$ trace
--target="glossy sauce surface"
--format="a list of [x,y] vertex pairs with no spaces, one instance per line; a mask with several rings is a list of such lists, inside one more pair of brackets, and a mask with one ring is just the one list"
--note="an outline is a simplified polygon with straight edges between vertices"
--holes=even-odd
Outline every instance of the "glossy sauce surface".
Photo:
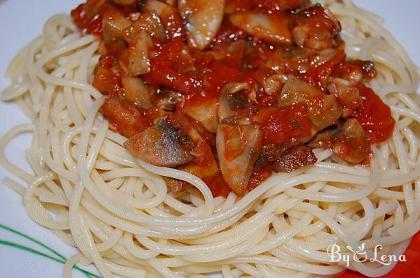
[[[149,160],[137,146],[147,146],[141,140],[164,142],[168,138],[177,144],[176,153],[187,153],[191,160],[177,159],[176,155],[157,151],[162,155],[171,155],[172,167],[187,171],[203,179],[209,186],[214,196],[225,195],[232,190],[241,195],[256,187],[274,172],[287,172],[316,163],[316,159],[311,149],[316,147],[331,148],[338,159],[351,164],[368,163],[370,155],[370,145],[382,142],[391,138],[395,123],[391,116],[390,108],[365,84],[377,74],[371,61],[357,61],[348,59],[344,51],[344,43],[340,38],[340,24],[331,12],[319,5],[313,5],[303,0],[227,0],[221,13],[202,1],[190,1],[179,9],[176,1],[133,1],[126,5],[118,5],[112,1],[90,0],[73,10],[72,17],[81,30],[98,36],[101,40],[101,57],[95,71],[93,85],[107,97],[101,112],[109,121],[112,128],[128,138],[127,145],[134,156],[147,161],[165,161],[165,157]],[[201,23],[194,14],[207,9],[215,14],[208,14],[212,22],[206,31],[194,24]],[[179,144],[178,132],[189,138],[191,147],[185,148],[185,144]],[[172,191],[189,188],[180,181],[168,181],[168,184],[182,184]],[[146,137],[150,128],[157,130],[157,138]],[[172,128],[159,128],[168,125]]]

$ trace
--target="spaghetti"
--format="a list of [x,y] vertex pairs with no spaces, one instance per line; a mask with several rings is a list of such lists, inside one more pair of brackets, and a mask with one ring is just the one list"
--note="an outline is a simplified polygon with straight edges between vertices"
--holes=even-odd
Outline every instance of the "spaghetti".
[[[1,164],[22,181],[6,180],[6,184],[22,196],[25,208],[34,221],[54,232],[61,239],[79,250],[78,254],[69,259],[64,268],[64,277],[70,277],[72,268],[77,263],[94,264],[103,276],[143,277],[152,276],[179,277],[201,277],[207,273],[221,272],[226,277],[250,276],[257,277],[291,277],[295,275],[333,275],[345,271],[345,262],[331,263],[327,250],[330,245],[349,246],[356,251],[363,243],[369,256],[373,256],[375,245],[382,245],[381,254],[402,254],[415,234],[420,230],[420,170],[419,135],[420,111],[418,104],[410,95],[417,91],[418,71],[402,48],[382,25],[378,17],[355,6],[349,1],[323,1],[339,18],[343,25],[343,36],[349,56],[356,59],[371,59],[376,63],[378,77],[369,84],[391,108],[397,126],[391,139],[375,147],[370,167],[350,166],[336,160],[331,150],[314,149],[318,161],[314,166],[287,173],[275,174],[241,198],[232,192],[226,197],[213,197],[211,191],[202,180],[185,171],[155,166],[133,158],[123,146],[126,138],[110,130],[107,122],[98,112],[105,99],[91,84],[94,68],[99,58],[97,37],[90,35],[82,35],[67,15],[52,16],[45,25],[43,34],[22,50],[9,66],[8,74],[12,84],[2,92],[2,101],[15,101],[30,119],[32,123],[16,126],[0,140]],[[24,131],[34,135],[26,157],[34,172],[27,173],[4,156],[6,145]],[[383,276],[391,270],[396,262],[386,265],[352,261],[349,268],[371,277]],[[177,195],[168,192],[163,176],[187,182],[194,187]]]

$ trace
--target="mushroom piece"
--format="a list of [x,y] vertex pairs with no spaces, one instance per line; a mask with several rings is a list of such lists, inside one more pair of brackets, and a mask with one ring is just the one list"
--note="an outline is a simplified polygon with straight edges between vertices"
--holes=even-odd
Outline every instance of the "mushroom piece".
[[237,125],[219,124],[216,137],[216,146],[220,168],[224,179],[230,188],[237,194],[242,195],[245,193],[254,165],[260,153],[262,144],[262,133],[258,125]]
[[133,136],[126,141],[124,145],[129,152],[135,157],[157,166],[174,167],[185,164],[192,161],[192,157],[190,153],[194,146],[194,145],[190,138],[181,131],[173,126],[170,122],[165,119],[161,119],[153,126],[148,128],[142,132]]
[[145,31],[151,37],[155,39],[161,40],[165,40],[166,36],[165,29],[162,23],[160,18],[153,12],[146,12],[148,11],[142,13],[138,16],[137,20],[128,27],[124,29],[123,35],[125,40],[130,43],[130,42],[135,40],[141,31]]
[[152,45],[152,40],[148,34],[144,31],[140,31],[139,34],[133,42],[129,44],[128,57],[129,62],[128,65],[128,72],[130,76],[136,76],[142,74],[148,73],[150,70],[149,49]]
[[357,164],[361,162],[368,157],[370,146],[368,142],[363,128],[357,120],[353,118],[349,118],[344,124],[341,128],[339,132],[335,137],[335,142],[332,148],[333,152],[338,156],[347,162],[353,164]]
[[177,194],[178,194],[190,188],[191,186],[190,184],[184,181],[176,179],[165,177],[164,176],[164,180],[167,186],[167,187],[172,193]]
[[293,26],[292,33],[294,42],[300,47],[304,47],[319,50],[333,47],[336,43],[336,38],[341,29],[340,23],[337,19],[328,9],[324,8],[319,4],[312,6],[307,9],[302,10],[294,16],[294,19],[291,25]]
[[287,78],[285,75],[281,74],[274,74],[264,79],[263,84],[264,92],[270,95],[274,95],[275,93],[280,92],[283,87],[284,84],[287,79]]
[[126,18],[122,12],[115,8],[108,8],[103,16],[103,41],[107,48],[117,52],[123,51],[126,47],[126,44],[123,38],[123,30],[129,26],[130,26],[131,22],[130,20]]
[[123,87],[125,90],[125,98],[136,105],[137,106],[143,108],[148,108],[152,107],[148,90],[147,86],[141,78],[135,77],[123,77],[122,79],[122,83]]
[[103,22],[104,38],[106,39],[110,39],[121,38],[123,35],[123,30],[129,26],[131,25],[131,21],[124,16],[119,10],[112,8],[110,8],[106,10],[106,11],[103,18]]
[[284,12],[270,14],[256,11],[245,11],[241,12],[236,12],[230,16],[230,20],[232,24],[250,34],[254,37],[260,39],[271,42],[285,44],[290,45],[292,42],[292,37],[291,33],[289,29],[289,19],[288,15]]
[[167,39],[183,38],[185,34],[182,27],[183,25],[181,17],[177,9],[167,1],[151,0],[146,0],[144,7],[144,11],[151,12],[155,13],[159,18],[164,26]]
[[209,45],[219,29],[223,19],[225,0],[215,0],[211,1],[205,0],[178,0],[178,7],[181,15],[185,23],[185,27],[187,31],[188,42],[191,47],[199,49],[203,49]]
[[349,81],[339,78],[331,78],[331,79],[327,86],[328,91],[331,95],[335,95],[338,101],[343,107],[342,118],[346,118],[351,117],[356,109],[360,106],[361,102],[359,91],[357,87],[353,86]]
[[155,90],[154,95],[153,93],[151,99],[153,106],[154,106],[161,110],[169,112],[174,112],[176,108],[177,104],[182,103],[184,98],[183,94],[179,92],[163,88],[159,88]]
[[130,137],[144,130],[149,127],[149,122],[140,112],[135,105],[128,101],[118,97],[108,97],[105,101],[100,110],[104,117],[109,121],[111,128],[115,129],[119,133],[126,137]]
[[238,92],[250,90],[250,85],[247,83],[227,83],[222,89],[220,93],[219,99],[218,116],[219,122],[224,123],[234,123],[238,121],[236,113],[238,109],[244,108],[248,105],[248,101],[241,96]]
[[217,99],[210,99],[204,100],[199,102],[185,105],[184,111],[187,115],[201,123],[207,130],[213,133],[216,133],[218,122],[217,112],[218,110]]
[[291,75],[287,75],[287,81],[284,86],[279,97],[278,102],[279,106],[283,107],[298,103],[304,103],[307,105],[309,112],[309,117],[311,121],[315,126],[317,130],[321,130],[331,125],[336,124],[342,113],[342,108],[334,95],[327,95],[317,88],[310,85],[299,79]]
[[273,167],[276,172],[291,172],[300,168],[316,163],[317,159],[311,148],[307,146],[303,145],[299,145],[288,149],[280,154],[273,163]]

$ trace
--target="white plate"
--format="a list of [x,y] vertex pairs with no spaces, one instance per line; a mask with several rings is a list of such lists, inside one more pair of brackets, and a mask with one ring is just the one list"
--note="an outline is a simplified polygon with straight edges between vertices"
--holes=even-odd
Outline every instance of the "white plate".
[[[0,71],[1,79],[0,88],[4,88],[7,84],[7,80],[3,77],[7,66],[19,49],[41,33],[44,22],[52,15],[58,13],[67,13],[81,1],[77,0],[60,1],[56,0],[0,0]],[[51,259],[5,245],[14,242],[52,256],[59,258],[41,246],[12,232],[5,230],[0,226],[0,277],[62,277],[62,264]],[[407,50],[415,62],[420,66],[420,17],[417,13],[420,9],[420,1],[416,0],[397,1],[393,0],[355,0],[359,5],[384,17],[386,26]],[[75,251],[56,238],[54,234],[32,222],[23,209],[19,196],[3,186],[0,186],[0,225],[5,225],[13,228],[42,242],[67,257],[72,255]],[[12,126],[27,120],[14,105],[0,103],[0,137]],[[6,154],[13,158],[16,163],[26,165],[24,158],[24,151],[29,142],[29,137],[22,136],[8,148]],[[0,167],[0,183],[8,174]],[[87,277],[75,270],[74,277]]]

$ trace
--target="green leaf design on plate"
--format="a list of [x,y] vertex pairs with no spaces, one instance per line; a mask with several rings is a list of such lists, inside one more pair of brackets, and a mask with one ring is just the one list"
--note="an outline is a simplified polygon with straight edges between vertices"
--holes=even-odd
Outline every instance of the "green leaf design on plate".
[[[64,264],[67,260],[67,258],[55,250],[45,244],[34,238],[28,235],[10,227],[4,224],[0,224],[0,229],[1,229],[14,234],[32,242],[52,253],[53,255],[48,254],[39,250],[8,240],[0,239],[0,245],[6,246],[12,248],[13,248],[46,258],[59,263]],[[76,265],[73,268],[82,273],[89,278],[99,278],[101,277]]]

